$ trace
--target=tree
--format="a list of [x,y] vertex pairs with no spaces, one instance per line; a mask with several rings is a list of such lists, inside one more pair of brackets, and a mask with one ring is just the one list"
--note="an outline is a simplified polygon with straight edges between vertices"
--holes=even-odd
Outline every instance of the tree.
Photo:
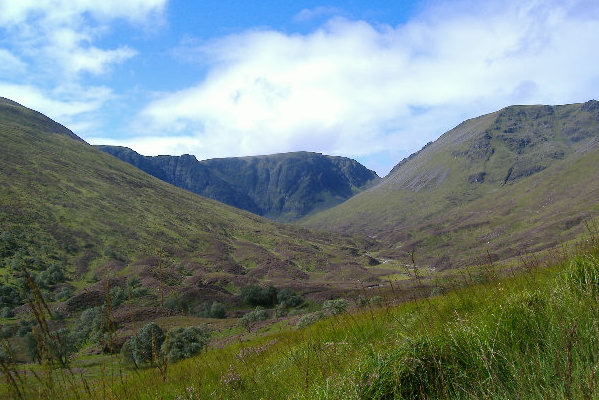
[[300,306],[304,302],[303,298],[296,293],[292,289],[286,288],[278,292],[277,297],[278,303],[283,305],[285,308],[296,307]]
[[263,288],[259,286],[253,285],[249,285],[241,289],[241,298],[243,302],[249,305],[254,306],[258,306],[269,307],[275,305],[277,302],[277,297],[278,291],[275,287],[271,286],[265,287]]
[[206,325],[201,326],[181,327],[176,327],[169,330],[162,346],[162,352],[167,358],[169,363],[173,363],[193,356],[199,353],[208,344],[210,337],[210,331]]
[[226,318],[226,312],[223,304],[219,302],[215,301],[211,304],[209,311],[209,317],[212,318]]
[[268,313],[263,308],[258,306],[255,310],[247,313],[243,316],[241,320],[241,324],[250,332],[253,325],[257,322],[265,320],[268,318]]
[[137,368],[142,364],[158,365],[162,359],[161,347],[165,339],[164,331],[154,322],[151,322],[146,325],[135,335],[130,338],[122,347],[121,352],[125,360],[134,363]]

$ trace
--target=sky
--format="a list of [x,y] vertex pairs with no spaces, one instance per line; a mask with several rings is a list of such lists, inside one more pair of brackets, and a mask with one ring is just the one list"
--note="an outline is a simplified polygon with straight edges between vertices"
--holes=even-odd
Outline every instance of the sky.
[[383,177],[400,161],[464,120],[516,104],[567,104],[599,98],[599,2],[595,0],[293,0],[101,0],[0,0],[0,95],[45,114],[64,125],[90,143],[127,146],[144,155],[192,154],[201,159],[269,154],[293,151],[311,151],[354,158]]

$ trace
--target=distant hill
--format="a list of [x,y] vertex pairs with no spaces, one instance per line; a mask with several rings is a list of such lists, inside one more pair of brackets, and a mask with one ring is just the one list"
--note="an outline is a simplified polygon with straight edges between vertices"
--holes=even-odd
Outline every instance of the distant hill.
[[0,308],[19,306],[19,272],[24,266],[32,273],[50,301],[60,301],[66,314],[102,304],[107,290],[117,286],[124,289],[126,284],[140,285],[143,297],[126,302],[128,312],[119,313],[121,322],[152,318],[165,312],[161,302],[170,299],[191,308],[204,301],[232,302],[241,287],[251,284],[276,285],[316,295],[350,285],[357,279],[376,281],[381,272],[369,266],[371,259],[364,254],[370,242],[334,234],[314,233],[304,228],[282,225],[175,187],[151,176],[85,143],[65,127],[38,113],[5,99],[0,99],[0,273],[3,279],[0,285]]
[[417,261],[442,268],[510,257],[554,246],[572,238],[585,229],[583,222],[599,215],[599,102],[594,100],[585,103],[559,106],[511,106],[496,112],[466,121],[398,164],[379,184],[338,206],[307,218],[301,222],[304,226],[329,229],[341,232],[361,232],[386,242],[389,247],[383,252],[390,258],[410,259],[413,250]]
[[277,221],[288,222],[341,203],[379,180],[376,174],[356,161],[345,157],[336,157],[308,152],[298,152],[249,157],[215,159],[199,161],[192,155],[172,156],[143,156],[126,147],[108,146],[96,146],[101,150],[113,155],[160,179],[187,190]]

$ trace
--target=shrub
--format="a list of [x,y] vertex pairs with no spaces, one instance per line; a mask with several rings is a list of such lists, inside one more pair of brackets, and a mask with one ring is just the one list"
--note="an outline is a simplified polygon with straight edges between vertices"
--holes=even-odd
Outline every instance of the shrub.
[[22,302],[22,297],[18,290],[15,287],[6,285],[0,283],[0,307],[8,307],[12,308],[21,304]]
[[310,325],[323,318],[324,314],[321,312],[317,312],[313,313],[307,314],[301,317],[296,324],[296,328],[301,329],[306,327]]
[[45,270],[39,273],[36,280],[39,286],[43,288],[47,288],[59,283],[66,281],[66,275],[64,274],[63,267],[57,264],[52,264]]
[[287,316],[289,311],[285,303],[283,302],[284,303],[280,303],[275,307],[274,314],[274,316],[277,318]]
[[241,289],[241,298],[244,303],[253,306],[258,306],[269,307],[274,306],[277,302],[277,297],[278,291],[274,286],[269,286],[264,288],[254,285],[249,285]]
[[209,343],[210,333],[208,327],[204,325],[205,326],[179,327],[173,328],[168,331],[166,338],[162,346],[162,352],[167,358],[170,363],[172,363],[191,357],[199,353]]
[[346,299],[336,299],[332,300],[328,300],[323,303],[322,310],[326,313],[332,315],[338,315],[346,311],[349,304]]
[[131,362],[137,367],[142,364],[148,363],[155,366],[161,359],[161,347],[165,339],[164,331],[155,323],[151,322],[146,325],[135,335],[128,340],[123,346],[121,352],[125,361]]
[[101,335],[102,317],[101,307],[93,307],[83,311],[80,316],[71,329],[71,335],[77,347],[80,347],[89,340],[96,342],[98,341]]
[[288,288],[286,288],[277,293],[277,297],[278,303],[283,305],[288,308],[293,307],[298,307],[304,303],[304,299],[294,291]]
[[209,318],[226,318],[226,312],[223,304],[219,302],[215,301],[211,303],[205,303],[201,305],[200,309],[197,313],[198,317]]
[[249,332],[255,323],[261,321],[268,319],[268,313],[262,308],[258,306],[255,310],[247,313],[242,317],[241,322],[242,326],[244,326]]
[[111,301],[111,305],[114,307],[117,307],[121,304],[128,299],[127,291],[119,286],[116,286],[111,288],[109,293]]
[[60,301],[65,301],[72,297],[74,290],[73,288],[68,286],[64,286],[57,291],[54,296],[55,300]]
[[226,318],[226,312],[223,304],[215,301],[215,303],[214,301],[210,307],[209,317],[213,318]]
[[9,318],[14,317],[14,313],[12,308],[8,307],[2,307],[0,310],[0,318]]
[[164,307],[174,311],[178,311],[188,313],[190,310],[190,305],[188,301],[186,301],[180,296],[177,293],[166,298],[164,302]]

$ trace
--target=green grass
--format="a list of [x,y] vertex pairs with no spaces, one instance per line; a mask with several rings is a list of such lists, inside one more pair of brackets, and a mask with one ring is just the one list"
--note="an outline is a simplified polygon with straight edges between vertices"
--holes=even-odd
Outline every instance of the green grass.
[[[160,282],[154,277],[161,268],[168,272],[173,283],[166,285],[166,292],[184,294],[197,290],[198,284],[208,282],[224,289],[217,300],[234,304],[236,290],[245,285],[258,282],[284,287],[293,285],[299,291],[327,291],[353,282],[356,273],[376,277],[376,271],[365,270],[368,261],[362,256],[367,239],[310,231],[304,228],[279,224],[196,195],[163,182],[81,141],[74,140],[72,132],[40,114],[0,98],[0,274],[4,275],[10,264],[28,257],[37,260],[41,266],[57,262],[63,266],[68,277],[67,282],[78,294],[95,285],[96,291],[108,279],[138,276],[142,285],[155,295]],[[325,272],[316,283],[303,275],[302,265],[313,265]],[[328,272],[340,265],[348,265],[343,276]],[[345,252],[346,246],[360,249],[355,255]],[[282,265],[286,268],[284,272],[277,273]],[[14,284],[10,271],[9,284]]]
[[[102,377],[87,378],[91,396],[100,399],[208,398],[221,399],[487,399],[594,399],[599,397],[599,248],[587,249],[547,267],[534,269],[500,280],[494,279],[484,284],[473,284],[433,298],[412,301],[398,306],[391,305],[393,298],[387,297],[382,307],[370,307],[322,320],[302,330],[289,329],[275,325],[268,330],[247,335],[221,349],[213,349],[197,357],[169,366],[166,378],[153,369],[133,372],[118,366]],[[77,398],[77,390],[83,398],[82,377],[79,382],[53,396],[59,399]]]
[[[442,136],[391,173],[376,187],[359,194],[340,205],[302,220],[302,225],[341,232],[363,232],[387,244],[379,253],[379,257],[409,260],[410,252],[415,249],[418,264],[449,268],[480,263],[479,256],[487,251],[502,259],[551,247],[575,237],[584,231],[584,222],[599,213],[599,188],[598,183],[599,158],[595,144],[598,130],[596,102],[551,107],[539,106],[515,106],[467,121]],[[485,172],[484,182],[469,182],[470,176]],[[546,166],[546,169],[527,176],[525,172],[536,166]],[[511,179],[505,181],[511,167],[514,171]],[[528,145],[520,147],[520,140]]]

